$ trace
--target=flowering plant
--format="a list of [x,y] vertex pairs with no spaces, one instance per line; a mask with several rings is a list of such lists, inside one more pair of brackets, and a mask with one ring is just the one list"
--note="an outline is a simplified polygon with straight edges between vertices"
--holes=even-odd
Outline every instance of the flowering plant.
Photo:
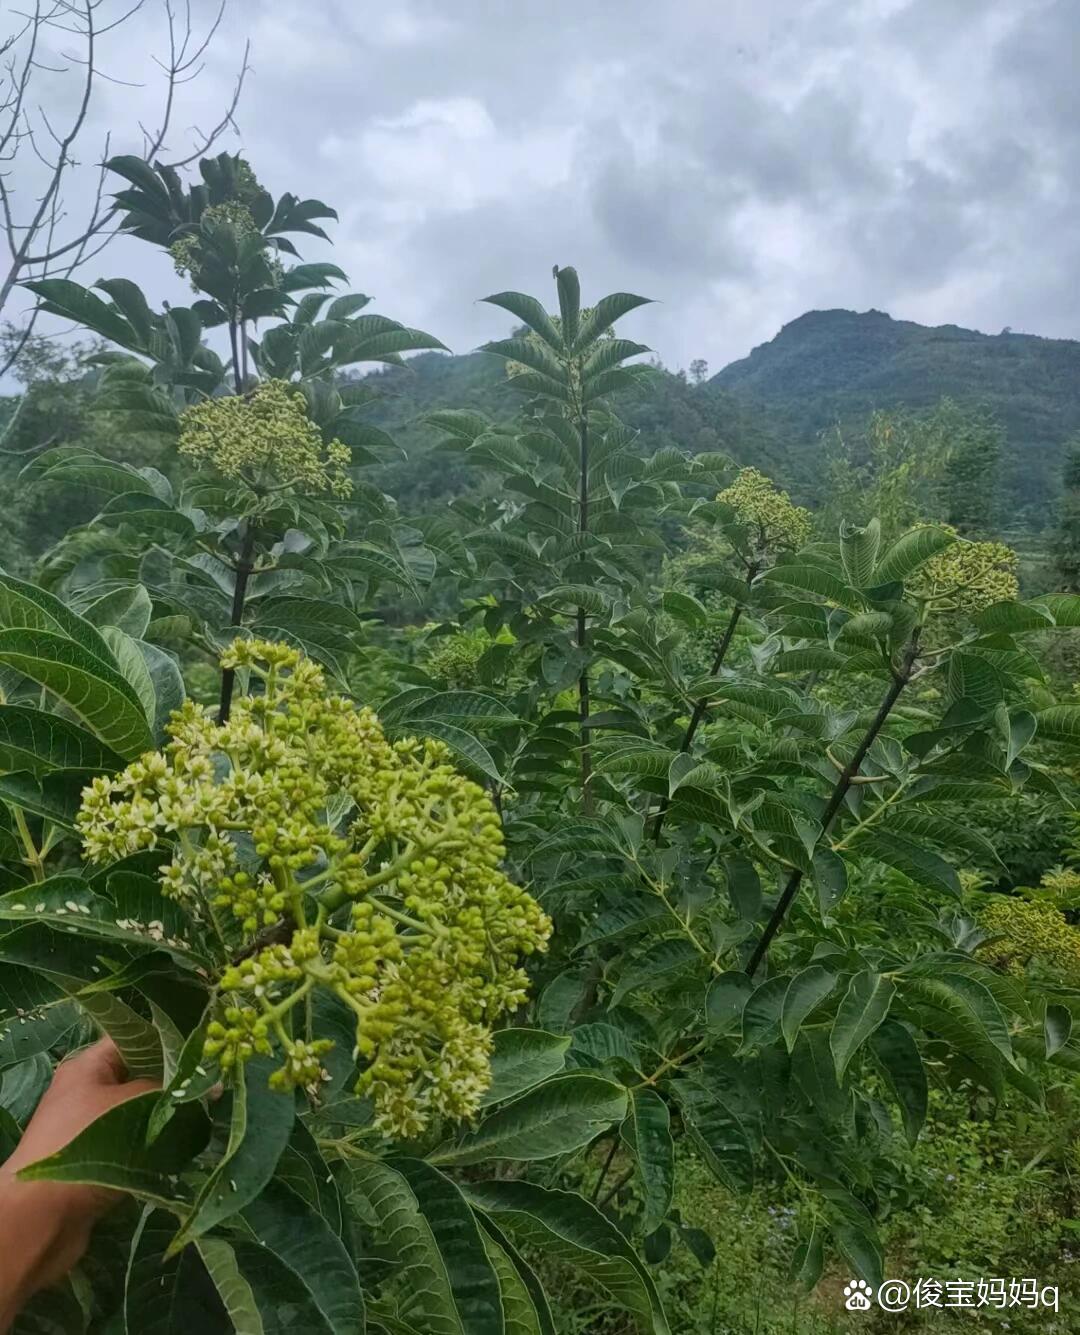
[[551,924],[535,902],[498,869],[505,850],[498,816],[483,789],[456,773],[446,747],[435,741],[387,741],[373,713],[327,692],[320,668],[287,645],[240,640],[225,654],[223,666],[243,669],[258,690],[237,701],[228,723],[218,725],[190,700],[170,721],[165,750],[144,755],[113,778],[100,777],[86,790],[77,823],[87,857],[106,862],[175,841],[160,875],[162,893],[183,903],[208,926],[225,958],[241,933],[240,959],[224,968],[216,985],[222,998],[208,1027],[203,1056],[227,1071],[256,1054],[279,1050],[285,1063],[269,1077],[273,1088],[307,1087],[314,1095],[329,1076],[320,1062],[334,1040],[293,1036],[285,1025],[314,988],[328,989],[354,1013],[356,1053],[365,1062],[356,1089],[373,1097],[378,1128],[405,1139],[418,1136],[434,1116],[458,1120],[475,1115],[490,1081],[491,1026],[527,1000],[527,980],[516,961],[545,947]]

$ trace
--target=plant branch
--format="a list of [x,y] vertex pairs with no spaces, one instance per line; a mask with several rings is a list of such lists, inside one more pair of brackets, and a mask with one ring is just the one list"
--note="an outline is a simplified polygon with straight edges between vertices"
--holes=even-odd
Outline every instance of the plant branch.
[[[253,559],[255,540],[255,530],[250,518],[246,523],[246,529],[236,567],[236,579],[229,623],[235,627],[241,627],[245,606],[248,581],[253,569]],[[218,717],[219,725],[228,722],[235,682],[235,669],[230,667],[222,670],[221,688]]]
[[[743,610],[740,604],[735,604],[725,629],[717,646],[713,662],[710,669],[710,676],[716,677],[723,664]],[[696,702],[679,748],[681,754],[689,751],[697,731],[707,712],[709,701],[708,696],[703,696]],[[670,798],[665,797],[662,801],[655,818],[651,837],[655,843],[659,839],[670,803]]]
[[[855,751],[836,782],[822,816],[821,838],[827,834],[850,789],[862,763],[909,680],[918,654],[920,627],[916,626],[904,651],[899,670],[893,668],[893,680],[874,718]],[[804,874],[803,868],[794,868],[747,965],[746,972],[751,978],[763,962],[773,939],[783,924],[787,914],[800,889]]]
[[[594,799],[591,786],[592,776],[591,748],[587,733],[590,710],[590,686],[587,661],[582,667],[578,682],[581,741],[580,760],[583,810],[586,815],[593,815]],[[580,445],[579,468],[580,483],[578,521],[578,533],[588,533],[589,515],[589,445],[588,420],[583,410],[579,419],[579,439]],[[587,646],[586,609],[578,606],[576,620],[576,637],[578,648],[584,651]]]

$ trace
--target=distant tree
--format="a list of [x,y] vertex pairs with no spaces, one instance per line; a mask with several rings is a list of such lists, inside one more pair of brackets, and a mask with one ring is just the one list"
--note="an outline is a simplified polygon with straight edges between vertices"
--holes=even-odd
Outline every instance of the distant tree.
[[1063,470],[1063,490],[1054,545],[1054,561],[1062,581],[1062,589],[1071,592],[1080,592],[1080,437],[1075,439],[1067,446]]
[[943,427],[937,410],[917,415],[902,410],[876,411],[867,418],[863,426],[853,430],[837,425],[826,442],[825,481],[820,512],[820,532],[832,535],[844,517],[861,524],[877,516],[886,542],[918,522],[937,516],[939,490],[946,456]]
[[694,385],[699,385],[707,378],[708,372],[708,363],[705,359],[697,358],[692,361],[689,368],[690,378]]
[[941,480],[942,517],[963,536],[984,536],[994,531],[1001,463],[1006,430],[987,409],[960,404],[950,399],[943,399],[934,412],[934,426],[940,432],[945,448],[944,464]]

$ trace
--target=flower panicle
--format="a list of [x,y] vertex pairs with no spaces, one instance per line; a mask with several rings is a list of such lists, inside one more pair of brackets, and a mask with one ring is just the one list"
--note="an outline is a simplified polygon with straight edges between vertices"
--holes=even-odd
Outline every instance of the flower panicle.
[[475,1113],[490,1079],[491,1030],[497,1019],[525,1001],[529,984],[521,962],[546,947],[552,924],[534,900],[503,873],[502,825],[486,791],[456,770],[443,743],[413,738],[389,741],[372,711],[328,692],[320,667],[288,644],[239,639],[223,654],[223,665],[247,671],[252,691],[236,701],[230,720],[219,725],[191,701],[173,715],[165,750],[142,756],[114,779],[98,778],[85,791],[78,822],[86,856],[98,861],[171,844],[172,856],[160,873],[162,893],[181,902],[222,936],[248,943],[220,973],[220,1009],[207,1032],[206,1055],[228,1070],[257,1053],[282,1053],[274,1087],[318,1087],[331,1041],[307,1032],[295,1037],[304,999],[316,988],[332,992],[355,1016],[360,1092],[372,1097],[379,1129],[396,1136],[418,1136],[434,1118],[462,1119]]

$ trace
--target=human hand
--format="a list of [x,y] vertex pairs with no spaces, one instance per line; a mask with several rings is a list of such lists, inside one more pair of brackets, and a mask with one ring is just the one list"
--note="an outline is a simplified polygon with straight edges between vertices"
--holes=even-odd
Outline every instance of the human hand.
[[61,1062],[13,1154],[0,1167],[0,1331],[5,1330],[27,1299],[39,1289],[58,1281],[75,1265],[87,1247],[93,1223],[122,1194],[97,1186],[40,1181],[20,1182],[16,1175],[20,1169],[58,1151],[101,1115],[125,1100],[159,1087],[153,1080],[127,1080],[124,1062],[111,1039],[105,1038]]

